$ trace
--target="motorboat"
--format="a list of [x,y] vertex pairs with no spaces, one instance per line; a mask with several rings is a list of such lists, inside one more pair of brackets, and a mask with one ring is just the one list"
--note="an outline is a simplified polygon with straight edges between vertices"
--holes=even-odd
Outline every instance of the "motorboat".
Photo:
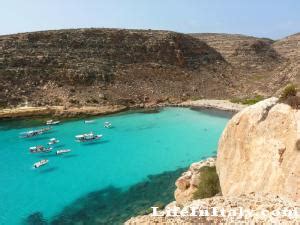
[[35,153],[48,152],[52,151],[52,148],[50,147],[47,148],[43,146],[33,146],[35,147],[30,147],[29,150],[31,153]]
[[50,141],[49,143],[48,141],[48,145],[53,145],[59,143],[60,141],[55,138],[51,138]]
[[43,134],[48,131],[52,129],[51,127],[45,127],[47,128],[36,129],[38,130],[33,130],[21,133],[21,138],[28,138],[37,136]]
[[56,154],[59,155],[71,152],[71,150],[69,149],[64,149],[56,151]]
[[95,120],[85,120],[84,123],[87,124],[95,123]]
[[109,122],[105,122],[104,125],[105,128],[111,128],[112,126],[113,125]]
[[47,120],[49,121],[46,121],[46,125],[55,125],[60,124],[60,121],[51,120]]
[[95,134],[92,132],[90,132],[90,133],[78,135],[75,136],[76,141],[79,142],[89,142],[101,139],[103,135],[99,134]]
[[42,160],[37,162],[33,164],[34,168],[38,168],[45,165],[50,161],[46,159],[44,159]]
[[21,136],[20,137],[24,138],[28,138],[37,136],[43,133],[44,132],[42,132],[39,130],[34,130],[30,131],[21,133]]

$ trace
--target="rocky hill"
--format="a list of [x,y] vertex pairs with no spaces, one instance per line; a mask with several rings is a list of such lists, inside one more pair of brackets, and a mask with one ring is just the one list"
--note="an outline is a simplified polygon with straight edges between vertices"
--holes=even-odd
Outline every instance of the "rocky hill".
[[124,104],[132,104],[150,101],[164,101],[170,98],[179,98],[191,95],[199,96],[205,93],[211,97],[222,96],[227,91],[216,88],[223,85],[222,71],[226,68],[227,63],[218,52],[204,43],[191,36],[172,32],[160,31],[125,30],[107,29],[81,29],[79,30],[67,30],[27,33],[0,37],[0,77],[1,101],[2,105],[13,105],[28,102],[33,105],[59,105],[66,104],[85,105],[112,102],[120,102]]
[[0,106],[5,107],[21,105],[40,106],[50,105],[75,106],[87,106],[113,104],[132,105],[163,102],[178,102],[189,99],[210,98],[228,98],[246,96],[252,96],[256,94],[271,95],[290,80],[297,80],[297,69],[291,66],[300,60],[296,57],[298,52],[293,50],[297,44],[297,35],[275,42],[271,40],[237,35],[209,34],[195,34],[191,35],[165,31],[108,29],[75,29],[67,30],[47,31],[0,36]]

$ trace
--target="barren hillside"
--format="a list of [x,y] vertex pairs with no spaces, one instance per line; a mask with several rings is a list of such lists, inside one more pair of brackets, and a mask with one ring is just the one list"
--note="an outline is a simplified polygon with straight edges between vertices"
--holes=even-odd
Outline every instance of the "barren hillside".
[[291,79],[297,80],[298,73],[292,65],[296,65],[299,60],[299,34],[276,42],[268,39],[262,39],[238,35],[208,34],[195,34],[191,35],[165,31],[140,30],[102,29],[76,29],[25,33],[12,35],[0,36],[0,105],[4,107],[20,105],[27,103],[34,106],[40,105],[95,105],[113,103],[129,105],[167,101],[171,102],[189,99],[208,98],[231,98],[235,96],[271,95]]

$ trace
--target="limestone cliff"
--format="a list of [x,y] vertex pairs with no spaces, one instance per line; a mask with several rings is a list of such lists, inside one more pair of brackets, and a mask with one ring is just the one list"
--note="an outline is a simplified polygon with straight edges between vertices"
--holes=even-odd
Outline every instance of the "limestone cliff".
[[[250,223],[300,223],[299,215],[292,218],[288,216],[275,215],[261,216],[263,211],[282,211],[286,208],[300,210],[300,110],[293,109],[287,104],[279,103],[278,99],[273,97],[243,109],[232,118],[227,125],[219,141],[217,160],[212,159],[192,164],[188,171],[184,173],[176,182],[175,201],[167,205],[165,209],[159,212],[163,216],[155,217],[149,215],[136,217],[129,220],[126,224],[171,224],[220,223],[228,224],[245,222]],[[201,174],[200,169],[204,166],[213,166],[216,165],[222,193],[210,198],[195,200],[193,195],[197,189]],[[198,216],[176,217],[168,215],[169,207],[180,207],[187,210],[187,214],[191,214],[191,206],[200,209],[209,209],[213,207],[222,208],[228,211],[240,208],[251,210],[254,214],[247,217],[228,217]]]
[[234,196],[253,192],[270,193],[287,197],[296,200],[300,200],[300,169],[299,165],[300,161],[300,111],[293,109],[288,105],[279,103],[277,98],[270,98],[243,110],[232,118],[224,131],[219,143],[217,166],[222,192],[224,196]]

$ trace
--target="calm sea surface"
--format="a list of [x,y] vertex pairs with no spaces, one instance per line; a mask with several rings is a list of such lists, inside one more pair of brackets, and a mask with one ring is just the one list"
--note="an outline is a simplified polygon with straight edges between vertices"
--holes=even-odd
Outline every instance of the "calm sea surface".
[[[41,121],[37,120],[0,121],[0,224],[6,225],[25,224],[70,224],[75,221],[84,224],[104,224],[109,222],[106,218],[128,218],[132,212],[140,212],[143,208],[147,208],[153,204],[153,198],[157,197],[162,202],[171,200],[173,193],[166,193],[160,197],[155,191],[160,188],[166,189],[170,192],[167,187],[174,188],[174,181],[181,172],[180,168],[185,168],[192,163],[216,154],[217,142],[230,116],[223,114],[206,111],[196,111],[185,108],[164,108],[158,113],[142,113],[138,112],[117,114],[110,116],[93,118],[96,122],[92,124],[84,124],[84,120],[65,121],[60,125],[56,126],[49,132],[37,137],[26,139],[19,138],[20,133],[26,131],[43,127]],[[55,137],[61,141],[52,153],[30,154],[29,147],[39,145],[46,145],[50,139]],[[104,136],[100,142],[82,144],[74,141],[74,135],[90,132],[91,131]],[[49,163],[45,166],[38,169],[33,169],[32,164],[42,159],[48,159]],[[72,149],[70,153],[60,156],[55,156],[55,151],[63,148]],[[122,208],[114,212],[110,206],[117,203],[122,203]],[[102,126],[105,121],[109,121],[113,124],[113,128],[107,129]],[[141,208],[127,209],[135,204]],[[166,181],[169,176],[171,181]]]

